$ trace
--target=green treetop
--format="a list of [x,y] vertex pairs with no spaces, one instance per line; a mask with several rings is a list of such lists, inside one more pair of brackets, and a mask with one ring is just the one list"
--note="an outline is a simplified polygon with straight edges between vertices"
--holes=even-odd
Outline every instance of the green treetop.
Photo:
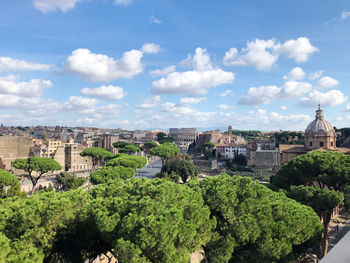
[[165,143],[151,149],[150,152],[151,155],[157,156],[161,158],[163,163],[168,159],[180,153],[180,149],[172,144],[173,143]]
[[83,150],[80,154],[82,156],[90,157],[92,162],[92,167],[91,171],[92,171],[96,170],[98,165],[100,164],[104,165],[107,160],[114,157],[114,155],[109,151],[103,148],[97,147],[90,147],[92,148],[87,148]]
[[[59,163],[54,160],[50,158],[34,157],[31,157],[27,158],[23,158],[17,159],[11,163],[14,168],[23,170],[28,173],[27,175],[31,181],[33,186],[31,192],[32,195],[33,193],[36,185],[39,180],[45,173],[61,170],[62,168]],[[38,174],[39,175],[34,175],[33,172],[37,172]]]
[[14,196],[21,195],[20,183],[17,177],[11,173],[7,171],[0,169],[0,198],[10,197]]

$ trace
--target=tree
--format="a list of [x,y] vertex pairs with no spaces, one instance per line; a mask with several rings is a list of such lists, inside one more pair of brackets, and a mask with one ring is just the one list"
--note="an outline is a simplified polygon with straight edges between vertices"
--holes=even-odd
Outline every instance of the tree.
[[201,191],[206,205],[208,204],[212,217],[217,219],[217,225],[212,234],[211,240],[205,245],[204,249],[209,262],[226,263],[235,260],[239,262],[283,262],[288,258],[293,257],[293,253],[302,248],[305,250],[310,246],[306,243],[311,241],[321,234],[322,228],[318,217],[312,209],[286,197],[283,193],[274,192],[266,187],[246,177],[231,177],[227,174],[201,180],[191,180],[187,185],[198,191]]
[[107,183],[113,181],[117,179],[121,179],[125,180],[130,178],[134,176],[135,174],[135,169],[133,168],[121,166],[105,166],[100,169],[92,173],[91,172],[90,179],[91,183],[95,185],[100,184]]
[[318,188],[311,186],[301,186],[292,186],[290,190],[287,194],[287,196],[303,204],[310,206],[318,215],[322,221],[323,227],[322,239],[321,244],[321,258],[327,254],[328,246],[328,228],[334,208],[343,202],[344,197],[343,193],[323,188]]
[[346,185],[348,185],[350,181],[350,156],[339,152],[321,151],[315,151],[302,155],[298,156],[282,166],[282,168],[277,175],[271,178],[271,184],[279,188],[285,189],[289,189],[291,185],[312,185],[315,183],[322,188],[326,188],[338,191],[342,191]]
[[161,144],[168,143],[172,143],[174,141],[172,137],[166,136],[167,135],[163,132],[159,132],[158,134],[157,132],[157,141]]
[[121,153],[135,153],[141,151],[141,149],[137,146],[130,144],[128,145],[127,145],[124,147],[119,149],[118,152]]
[[100,185],[91,191],[94,199],[91,203],[91,208],[85,217],[91,219],[97,227],[98,231],[103,235],[103,240],[113,248],[113,252],[121,262],[162,262],[187,263],[190,257],[190,253],[196,251],[210,239],[212,229],[215,225],[215,220],[209,218],[209,209],[204,204],[200,192],[192,190],[188,187],[159,179],[150,180],[134,178],[126,181],[115,181],[114,184]]
[[210,148],[214,148],[215,146],[215,144],[211,142],[208,142],[204,144],[204,146]]
[[130,143],[122,141],[117,141],[119,142],[113,143],[113,147],[118,148],[124,148],[125,146],[130,145]]
[[[33,193],[36,185],[39,180],[45,173],[61,170],[62,168],[59,163],[54,160],[50,158],[34,157],[30,157],[28,158],[23,158],[17,159],[11,163],[14,168],[23,170],[28,173],[28,177],[29,177],[31,181],[33,186],[31,192],[32,195]],[[32,172],[36,172],[40,175],[35,176]]]
[[[173,159],[175,160],[168,160],[162,168],[161,172],[160,177],[163,177],[163,174],[170,175],[173,173],[176,174],[181,177],[183,183],[187,182],[188,178],[192,178],[196,177],[198,173],[196,168],[191,161],[178,159]],[[174,176],[171,177],[174,178]]]
[[122,155],[122,156],[109,160],[106,165],[109,166],[114,166],[112,167],[119,166],[130,167],[134,169],[140,168],[144,167],[147,163],[147,160],[144,158],[140,156],[126,155]]
[[86,181],[86,179],[82,177],[77,177],[77,175],[73,173],[73,174],[66,172],[61,172],[60,174],[56,175],[57,184],[59,185],[61,189],[68,190],[73,190],[78,188],[82,186]]
[[[291,192],[287,194],[304,204],[308,204],[313,207],[322,220],[324,226],[321,245],[321,251],[320,256],[326,255],[328,239],[327,235],[330,219],[333,209],[343,201],[343,193],[334,191],[343,191],[350,181],[350,157],[340,152],[320,151],[315,151],[297,157],[284,165],[277,175],[271,178],[271,185],[275,188],[281,188]],[[293,186],[300,186],[299,188]]]
[[101,163],[104,165],[106,161],[110,158],[113,158],[114,156],[111,152],[103,148],[97,147],[90,147],[92,148],[87,148],[83,150],[80,154],[82,156],[86,157],[90,157],[92,162],[92,167],[91,172],[95,170],[96,170],[97,166]]
[[165,143],[155,147],[150,150],[150,154],[156,156],[160,157],[162,159],[162,163],[164,164],[166,160],[180,153],[180,149],[172,144],[173,143]]
[[236,154],[233,160],[234,163],[241,166],[247,166],[247,157],[245,155],[241,154],[237,154],[237,156]]
[[0,198],[10,197],[15,196],[21,196],[22,194],[20,186],[20,183],[17,177],[11,173],[7,171],[0,169]]

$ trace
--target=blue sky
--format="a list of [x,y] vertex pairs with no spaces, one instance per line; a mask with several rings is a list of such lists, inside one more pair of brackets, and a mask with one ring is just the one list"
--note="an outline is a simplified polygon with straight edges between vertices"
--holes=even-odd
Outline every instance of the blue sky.
[[200,1],[166,0],[5,0],[0,2],[0,123],[7,125],[43,125],[90,126],[111,128],[144,129],[178,127],[210,128],[232,126],[236,129],[285,130],[303,130],[312,119],[318,103],[324,108],[326,119],[339,128],[350,126],[350,1],[300,0],[293,1],[275,0]]

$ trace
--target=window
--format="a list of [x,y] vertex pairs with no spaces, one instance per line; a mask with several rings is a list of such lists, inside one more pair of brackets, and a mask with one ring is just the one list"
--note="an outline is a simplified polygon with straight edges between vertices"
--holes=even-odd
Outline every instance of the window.
[[324,142],[320,142],[320,147],[323,147],[324,146]]
[[313,146],[311,141],[310,143],[310,147],[312,147]]
[[331,142],[331,147],[333,147],[333,142]]

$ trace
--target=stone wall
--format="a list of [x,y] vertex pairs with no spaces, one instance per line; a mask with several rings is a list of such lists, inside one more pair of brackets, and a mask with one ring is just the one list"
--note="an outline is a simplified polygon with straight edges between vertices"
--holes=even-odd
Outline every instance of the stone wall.
[[3,166],[5,170],[7,170],[11,169],[11,161],[12,161],[19,158],[26,158],[28,157],[30,152],[30,148],[32,147],[32,138],[26,137],[0,136],[0,157],[2,161],[2,166]]

